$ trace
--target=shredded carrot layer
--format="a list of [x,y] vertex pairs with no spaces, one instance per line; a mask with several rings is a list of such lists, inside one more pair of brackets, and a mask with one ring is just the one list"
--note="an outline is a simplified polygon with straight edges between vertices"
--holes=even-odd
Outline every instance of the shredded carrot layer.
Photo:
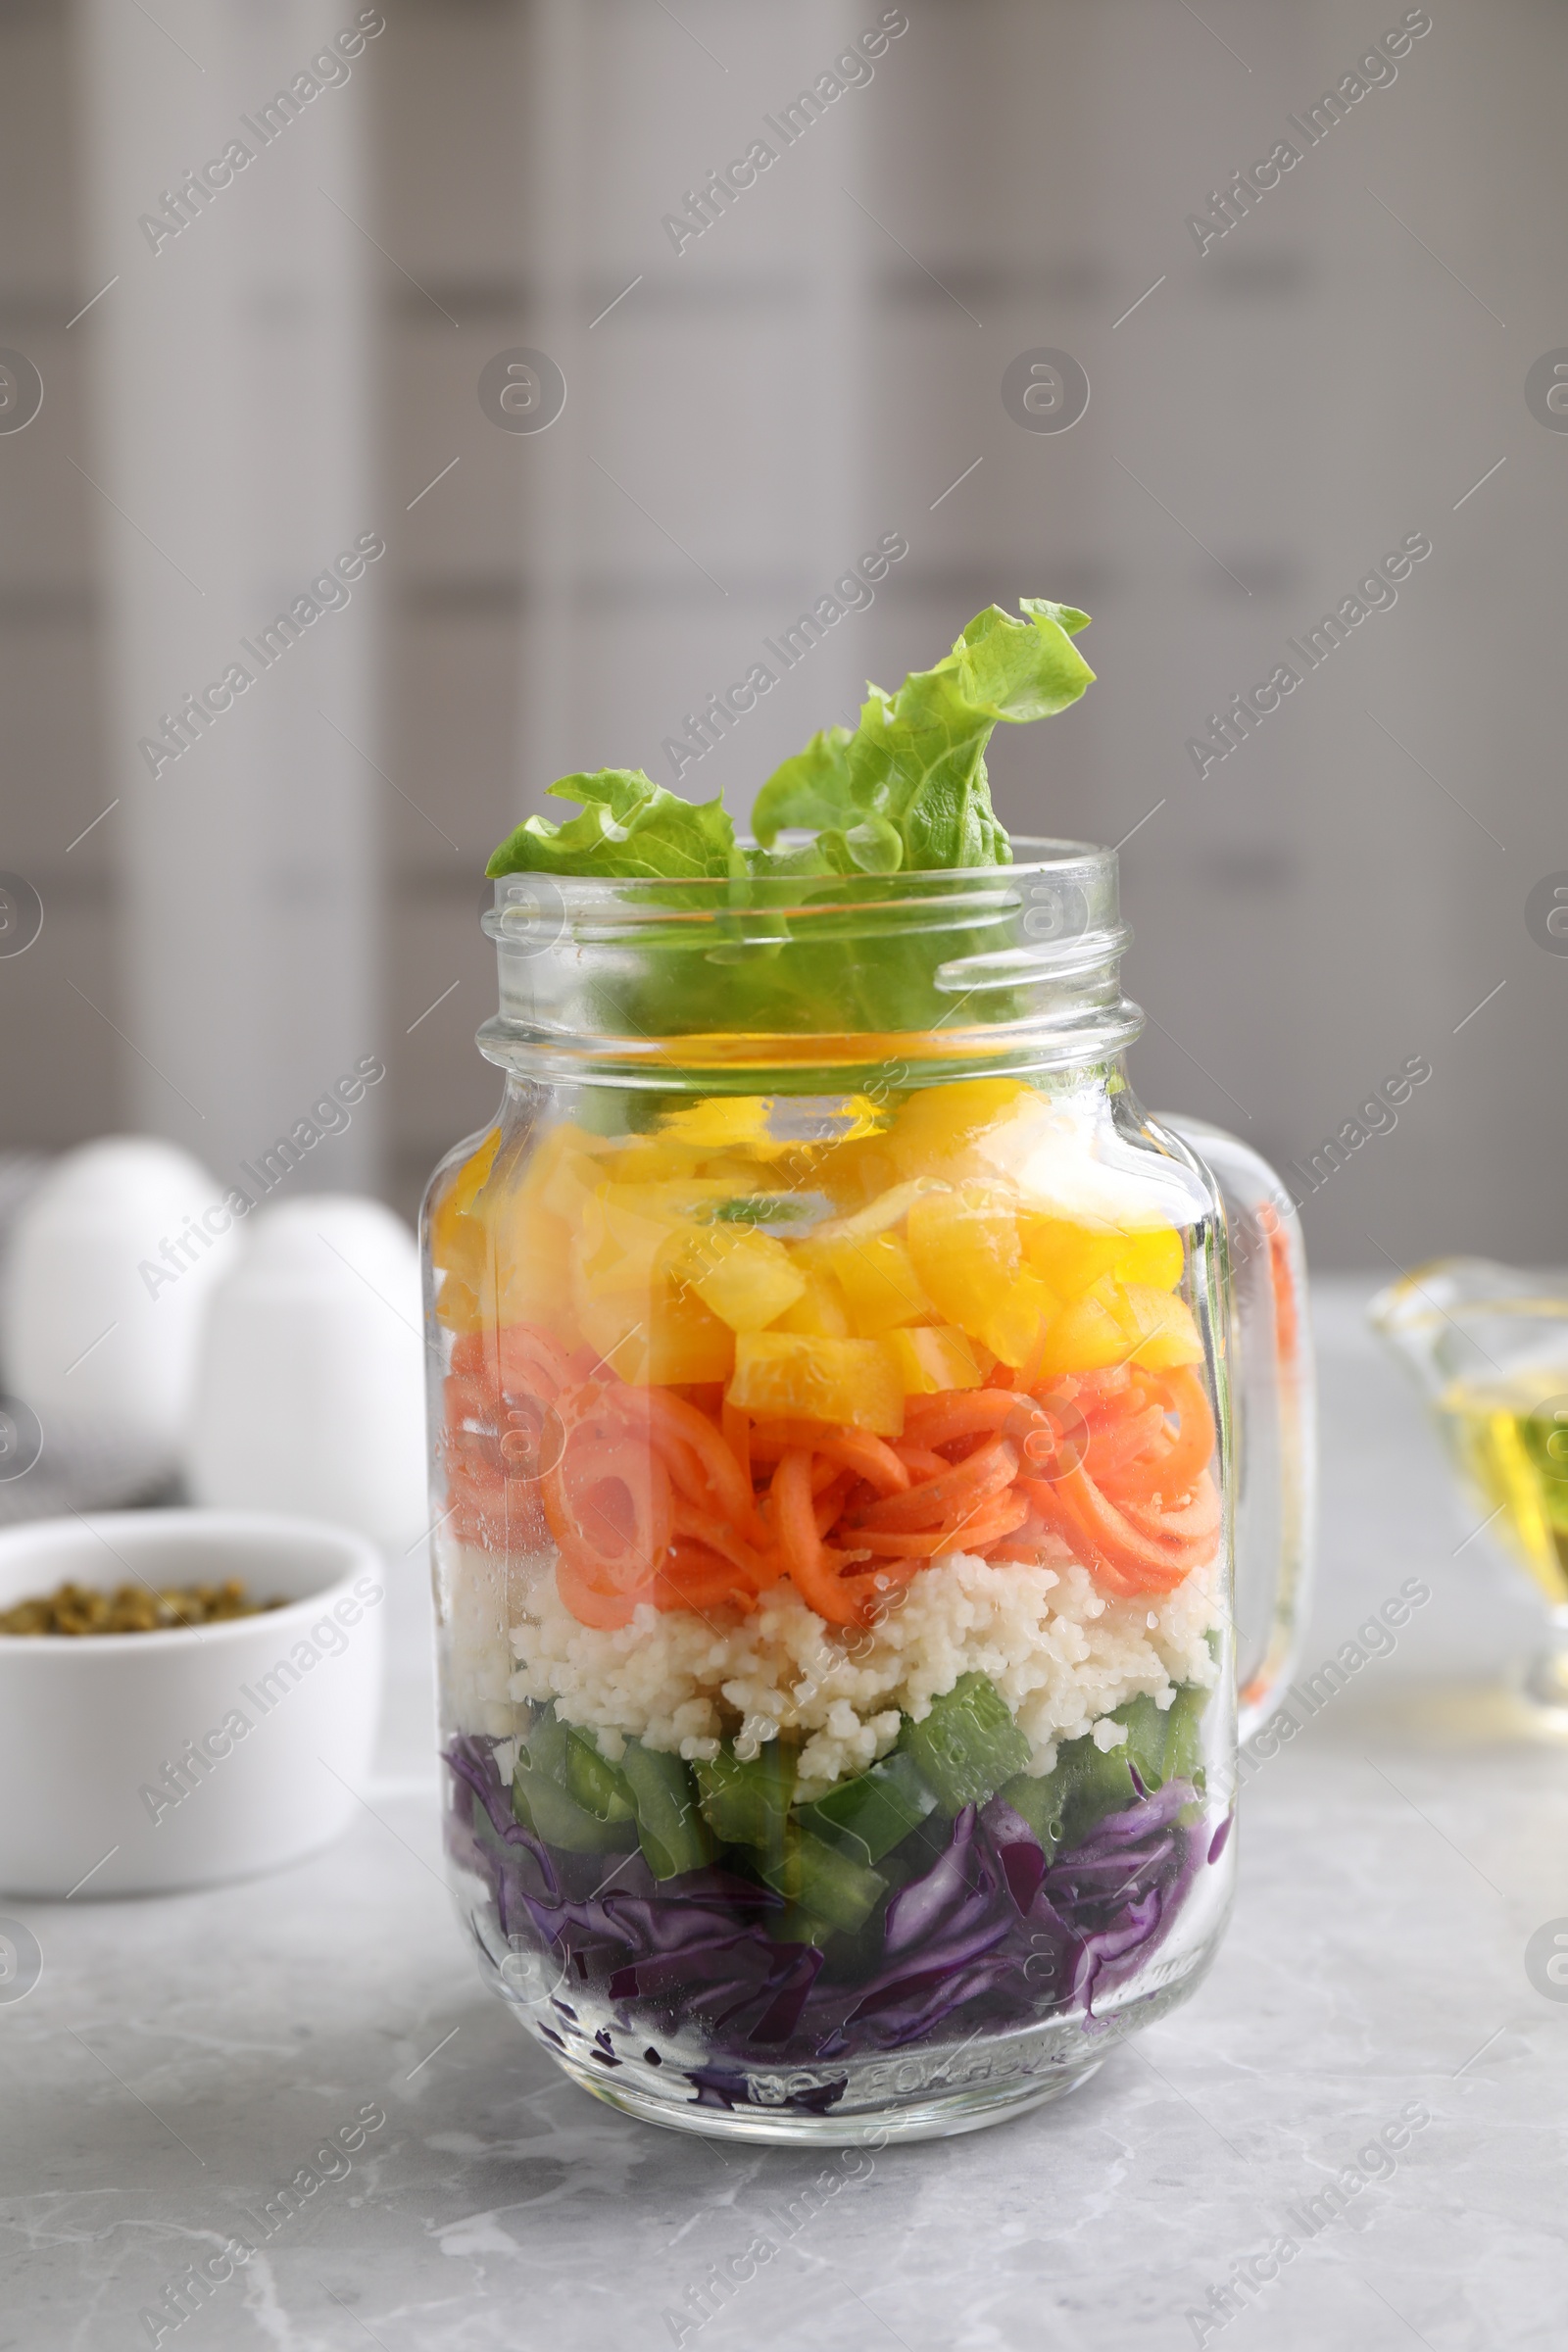
[[1210,1471],[1216,1431],[1208,1396],[1191,1367],[1152,1373],[1124,1366],[1043,1384],[1029,1365],[977,1390],[908,1397],[905,1435],[890,1441],[851,1427],[755,1418],[726,1401],[716,1385],[684,1391],[625,1384],[586,1348],[569,1356],[548,1333],[523,1324],[458,1340],[446,1387],[444,1443],[451,1522],[462,1539],[496,1548],[554,1541],[560,1595],[582,1624],[615,1630],[644,1602],[660,1610],[752,1609],[782,1578],[830,1625],[867,1626],[927,1562],[959,1551],[1006,1561],[1081,1561],[1102,1592],[1122,1597],[1168,1592],[1212,1556],[1221,1531],[1221,1501]]

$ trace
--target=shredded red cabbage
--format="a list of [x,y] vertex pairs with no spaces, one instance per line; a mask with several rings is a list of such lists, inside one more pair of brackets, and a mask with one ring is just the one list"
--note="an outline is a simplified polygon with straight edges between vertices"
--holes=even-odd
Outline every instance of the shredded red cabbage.
[[[1164,1935],[1202,1861],[1217,1861],[1225,1835],[1179,1818],[1198,1798],[1193,1783],[1176,1779],[1102,1821],[1074,1848],[1050,1863],[1030,1825],[1000,1797],[963,1809],[930,1867],[888,1899],[875,1961],[847,1982],[814,1946],[776,1939],[767,1928],[785,1906],[772,1891],[714,1865],[656,1883],[642,1855],[575,1855],[549,1848],[514,1819],[489,1738],[458,1738],[446,1753],[456,1783],[448,1836],[456,1858],[489,1881],[501,1934],[555,1952],[566,1983],[596,1989],[638,2035],[695,2026],[736,2053],[735,2065],[712,2064],[692,2074],[701,2100],[728,2105],[745,2099],[744,2060],[814,2062],[905,2048],[964,2010],[967,2027],[1011,2026],[1076,2010],[1086,2018],[1142,1965]],[[475,1834],[470,1799],[477,1795],[493,1838]]]

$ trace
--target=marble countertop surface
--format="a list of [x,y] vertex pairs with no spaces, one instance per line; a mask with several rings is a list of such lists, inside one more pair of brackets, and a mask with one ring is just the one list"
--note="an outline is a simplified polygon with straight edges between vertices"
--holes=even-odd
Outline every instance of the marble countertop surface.
[[[189,2263],[208,2257],[363,2110],[385,2118],[261,2251],[162,2343],[308,2352],[625,2351],[666,2345],[971,2352],[1013,2346],[1088,2352],[1222,2342],[1226,2351],[1487,2352],[1562,2343],[1568,2010],[1526,1972],[1531,1936],[1568,1912],[1568,1749],[1532,1738],[1505,1694],[1505,1671],[1540,1630],[1529,1592],[1466,1535],[1416,1404],[1362,1335],[1359,1290],[1325,1285],[1318,1312],[1324,1417],[1324,1526],[1307,1674],[1413,1574],[1433,1600],[1249,1783],[1242,1806],[1239,1905],[1216,1967],[1190,2003],[1119,2050],[1075,2097],[971,2137],[863,2152],[770,2264],[701,2327],[685,2299],[714,2264],[741,2252],[836,2156],[700,2141],[627,2121],[566,2083],[478,1983],[440,1876],[424,1595],[411,1571],[399,1592],[381,1763],[355,1829],[334,1849],[281,1874],[210,1892],[151,1900],[9,1905],[43,1950],[38,1985],[0,2013],[0,2348],[111,2352],[155,2340],[143,2315]],[[1299,2250],[1229,2313],[1213,2291],[1283,2236]],[[1340,2181],[1345,2210],[1306,2230],[1304,2203]],[[1391,2124],[1403,2147],[1378,2158],[1372,2144]]]

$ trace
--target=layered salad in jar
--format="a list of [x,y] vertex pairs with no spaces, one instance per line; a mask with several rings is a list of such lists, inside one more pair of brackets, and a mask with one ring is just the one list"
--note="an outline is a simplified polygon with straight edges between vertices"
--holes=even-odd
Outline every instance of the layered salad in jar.
[[[534,2030],[581,2080],[620,2076],[708,2107],[831,2113],[885,2093],[985,2078],[987,2048],[1050,2029],[1039,2065],[1076,2066],[1125,2003],[1190,1975],[1221,1916],[1226,1816],[1211,1772],[1228,1735],[1228,1553],[1204,1328],[1213,1277],[1202,1181],[1118,1119],[1115,1067],[909,1079],[932,1066],[910,1022],[882,1019],[901,1056],[834,1098],[742,1091],[732,1075],[605,1102],[518,1090],[501,1123],[439,1171],[427,1205],[449,1848],[479,1946]],[[948,659],[782,769],[756,811],[760,841],[795,823],[803,876],[907,850],[916,829],[899,775],[950,765],[969,793],[956,866],[1007,861],[980,757],[993,724],[1060,708],[1087,683],[1070,608],[1030,604],[981,616]],[[640,802],[584,776],[566,781],[585,815],[558,829],[530,819],[492,869],[644,875],[687,805],[639,779]]]

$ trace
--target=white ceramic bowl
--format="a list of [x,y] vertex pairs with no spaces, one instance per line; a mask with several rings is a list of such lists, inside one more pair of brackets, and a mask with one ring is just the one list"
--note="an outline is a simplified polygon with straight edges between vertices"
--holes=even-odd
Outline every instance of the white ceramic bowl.
[[348,1528],[259,1513],[165,1510],[35,1522],[0,1534],[0,1609],[51,1592],[65,1580],[105,1591],[141,1578],[155,1588],[243,1579],[253,1598],[284,1597],[285,1607],[202,1628],[89,1637],[0,1637],[0,1893],[37,1898],[149,1893],[206,1886],[281,1866],[333,1840],[361,1809],[356,1793],[368,1769],[380,1692],[384,1570],[373,1545]]

